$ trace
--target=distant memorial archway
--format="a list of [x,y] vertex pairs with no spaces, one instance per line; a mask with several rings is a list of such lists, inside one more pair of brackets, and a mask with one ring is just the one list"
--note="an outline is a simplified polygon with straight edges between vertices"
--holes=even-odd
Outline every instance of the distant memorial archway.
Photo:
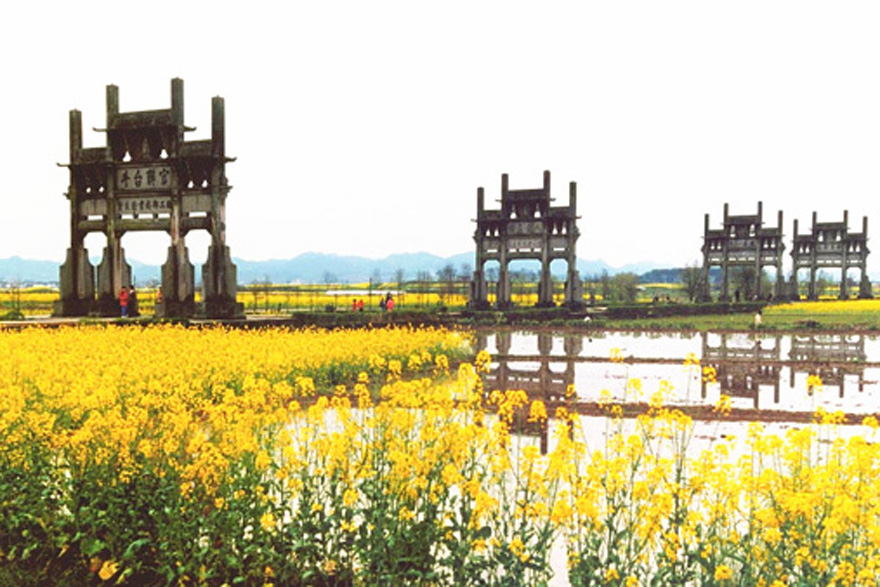
[[843,222],[817,222],[817,213],[813,211],[811,232],[804,234],[798,234],[798,220],[794,220],[793,248],[792,252],[793,266],[790,288],[795,299],[799,296],[797,274],[799,269],[810,269],[808,299],[815,300],[819,297],[816,285],[818,271],[827,268],[841,268],[840,299],[849,299],[847,271],[851,268],[858,268],[861,273],[858,298],[872,298],[871,284],[866,269],[869,250],[867,246],[867,217],[863,217],[862,232],[850,232],[848,225],[848,211],[844,210]]
[[765,227],[762,215],[762,202],[758,202],[758,210],[756,215],[730,215],[728,203],[724,203],[723,229],[710,229],[709,214],[705,214],[703,253],[703,262],[701,276],[701,300],[706,301],[711,300],[709,279],[711,267],[716,266],[721,268],[721,289],[718,301],[726,302],[730,300],[729,284],[730,280],[729,270],[732,266],[753,269],[751,286],[756,298],[761,298],[765,295],[762,289],[762,275],[765,266],[775,267],[776,273],[775,297],[782,298],[784,293],[784,281],[782,272],[783,254],[785,247],[783,242],[782,225],[783,218],[782,211],[778,211],[778,225],[774,227]]
[[[211,236],[206,262],[202,267],[204,316],[214,318],[238,317],[243,314],[242,305],[236,302],[236,270],[225,242],[225,200],[230,189],[225,172],[225,163],[235,161],[225,155],[224,100],[220,97],[212,98],[212,131],[210,140],[185,141],[183,133],[194,130],[184,125],[183,80],[175,78],[171,83],[171,109],[131,112],[119,112],[119,90],[114,84],[106,87],[106,147],[83,148],[82,118],[79,110],[70,110],[70,182],[67,195],[70,207],[70,247],[60,271],[61,300],[56,303],[55,314],[63,316],[118,315],[117,293],[131,284],[131,266],[126,262],[122,239],[128,231],[156,231],[169,233],[171,241],[161,273],[162,301],[157,303],[156,315],[160,317],[188,317],[196,314],[194,269],[189,260],[185,237],[191,230],[207,230]],[[104,233],[106,240],[103,257],[95,272],[83,240],[90,233]]]
[[502,174],[501,197],[501,210],[485,209],[484,188],[478,187],[478,208],[474,238],[476,245],[475,271],[471,286],[470,307],[477,309],[489,308],[485,265],[487,261],[499,261],[496,294],[497,308],[509,308],[512,304],[509,262],[523,258],[541,261],[537,305],[544,307],[554,306],[552,278],[550,268],[553,259],[564,259],[567,263],[564,305],[575,309],[583,306],[583,289],[576,266],[576,245],[578,236],[576,205],[576,182],[570,182],[569,206],[551,206],[550,187],[550,171],[544,171],[543,186],[537,189],[510,190],[508,186],[508,174]]

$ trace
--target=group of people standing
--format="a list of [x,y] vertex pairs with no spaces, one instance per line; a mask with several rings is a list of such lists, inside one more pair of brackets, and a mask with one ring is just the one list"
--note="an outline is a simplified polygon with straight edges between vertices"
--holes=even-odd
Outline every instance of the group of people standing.
[[390,312],[394,309],[395,302],[390,292],[388,292],[385,297],[380,300],[380,309],[384,311]]
[[120,291],[118,298],[118,300],[121,312],[121,317],[135,317],[139,315],[137,292],[133,285],[129,285],[127,288],[123,287]]
[[[389,312],[393,310],[395,303],[394,299],[391,293],[389,291],[386,295],[380,298],[379,307],[384,312]],[[364,300],[356,298],[352,300],[352,311],[358,311],[362,312],[364,308]]]

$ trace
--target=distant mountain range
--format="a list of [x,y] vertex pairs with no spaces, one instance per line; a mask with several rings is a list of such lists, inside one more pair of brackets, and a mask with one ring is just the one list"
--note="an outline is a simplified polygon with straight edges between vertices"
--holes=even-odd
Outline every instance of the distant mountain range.
[[[405,280],[416,280],[420,273],[429,272],[433,277],[444,267],[451,265],[457,274],[473,271],[473,253],[464,253],[447,257],[443,257],[427,253],[409,253],[393,254],[381,259],[308,252],[289,259],[251,261],[235,258],[240,285],[268,281],[276,283],[361,283],[372,279],[384,282],[394,282],[400,270]],[[59,262],[23,259],[16,256],[0,260],[0,283],[41,284],[53,284],[58,282]],[[623,272],[641,274],[661,267],[655,263],[636,263],[616,268],[601,260],[580,260],[577,265],[582,277],[598,276],[605,272],[611,275]],[[160,266],[141,263],[130,259],[135,282],[141,284],[160,279]],[[511,270],[537,272],[540,268],[538,261],[519,261],[510,265]],[[552,268],[555,273],[563,274],[566,269],[565,263],[556,262]],[[200,265],[196,264],[196,278],[200,273]],[[100,259],[92,259],[96,267]]]

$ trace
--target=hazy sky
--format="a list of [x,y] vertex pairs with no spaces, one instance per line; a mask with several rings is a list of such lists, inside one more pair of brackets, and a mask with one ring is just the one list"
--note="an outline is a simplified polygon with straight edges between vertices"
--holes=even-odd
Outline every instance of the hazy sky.
[[[55,166],[68,161],[68,110],[82,110],[86,147],[104,145],[104,135],[90,129],[105,126],[105,85],[119,85],[121,111],[170,108],[170,79],[184,78],[186,123],[197,128],[187,139],[210,138],[210,98],[218,94],[226,99],[227,152],[238,159],[226,168],[232,189],[227,202],[227,240],[233,256],[249,259],[285,258],[312,251],[381,257],[393,252],[424,251],[445,255],[471,251],[477,187],[483,185],[492,204],[500,195],[500,174],[509,172],[511,189],[540,187],[543,169],[551,170],[554,198],[565,205],[570,181],[578,182],[580,224],[579,258],[602,258],[616,265],[643,260],[682,265],[699,259],[705,212],[719,228],[725,201],[733,214],[753,214],[760,199],[770,226],[782,208],[787,243],[795,217],[806,228],[815,209],[821,221],[839,220],[848,208],[854,230],[869,216],[869,234],[880,229],[876,212],[880,183],[880,6],[875,2],[674,1],[534,2],[177,2],[22,2],[5,4],[0,19],[0,66],[3,82],[0,115],[0,256],[61,260],[69,241],[66,170]],[[140,233],[123,238],[128,257],[155,263],[164,260],[168,236]],[[204,260],[207,234],[192,233],[188,240],[192,259]],[[86,243],[98,255],[104,237],[91,236]]]

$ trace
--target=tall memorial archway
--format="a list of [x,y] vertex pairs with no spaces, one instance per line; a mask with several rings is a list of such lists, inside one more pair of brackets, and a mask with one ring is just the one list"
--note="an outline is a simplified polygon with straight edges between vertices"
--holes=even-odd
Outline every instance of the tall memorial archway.
[[[242,316],[242,305],[236,302],[236,270],[225,242],[225,200],[230,189],[225,172],[225,164],[235,160],[225,155],[224,99],[218,96],[212,99],[211,139],[186,141],[185,133],[196,129],[185,126],[183,80],[175,78],[171,83],[171,109],[134,112],[119,112],[119,89],[114,84],[106,87],[106,133],[106,147],[83,148],[82,113],[74,109],[69,114],[70,134],[70,184],[66,195],[70,206],[70,247],[60,271],[61,300],[56,303],[55,314],[63,316],[118,315],[117,295],[121,288],[131,284],[131,269],[126,260],[122,241],[126,233],[137,231],[167,232],[171,242],[161,271],[162,301],[156,305],[156,316],[185,317],[196,315],[194,268],[189,259],[185,239],[190,230],[206,230],[211,236],[206,262],[202,267],[205,317],[224,318]],[[89,233],[102,233],[107,238],[102,260],[96,269],[90,262],[84,240]]]
[[841,268],[840,299],[849,299],[847,271],[852,268],[859,268],[861,275],[859,285],[859,298],[872,298],[871,283],[866,271],[867,257],[870,251],[867,246],[867,217],[863,217],[862,232],[851,232],[848,226],[848,211],[844,210],[843,222],[817,222],[817,213],[813,211],[811,232],[804,234],[798,234],[798,220],[794,219],[793,249],[791,253],[793,262],[791,285],[792,294],[797,300],[798,294],[797,274],[799,269],[810,269],[808,299],[815,300],[819,298],[816,286],[818,270],[828,268]]
[[501,197],[501,209],[485,209],[484,188],[478,187],[478,208],[474,238],[476,245],[475,273],[471,285],[470,307],[477,309],[489,308],[485,263],[496,260],[499,264],[496,304],[500,309],[512,306],[509,262],[523,258],[541,261],[537,306],[554,306],[552,281],[550,267],[553,260],[562,259],[568,263],[564,305],[574,308],[583,306],[583,289],[576,266],[576,243],[579,236],[576,208],[576,182],[570,182],[568,206],[551,206],[550,187],[550,171],[544,171],[542,188],[514,190],[508,188],[508,174],[502,174]]
[[703,262],[701,276],[702,291],[699,297],[704,301],[711,299],[709,278],[711,266],[721,267],[721,289],[719,300],[725,302],[730,301],[729,282],[729,268],[734,267],[754,268],[753,287],[756,297],[761,298],[765,294],[762,290],[762,274],[765,266],[774,267],[776,272],[775,297],[780,298],[784,293],[784,281],[782,273],[783,254],[785,247],[783,242],[782,225],[783,218],[782,211],[778,211],[778,225],[774,227],[765,227],[762,215],[762,202],[758,202],[758,210],[756,215],[730,215],[728,203],[724,203],[723,225],[722,229],[710,229],[709,214],[705,214],[703,253]]

